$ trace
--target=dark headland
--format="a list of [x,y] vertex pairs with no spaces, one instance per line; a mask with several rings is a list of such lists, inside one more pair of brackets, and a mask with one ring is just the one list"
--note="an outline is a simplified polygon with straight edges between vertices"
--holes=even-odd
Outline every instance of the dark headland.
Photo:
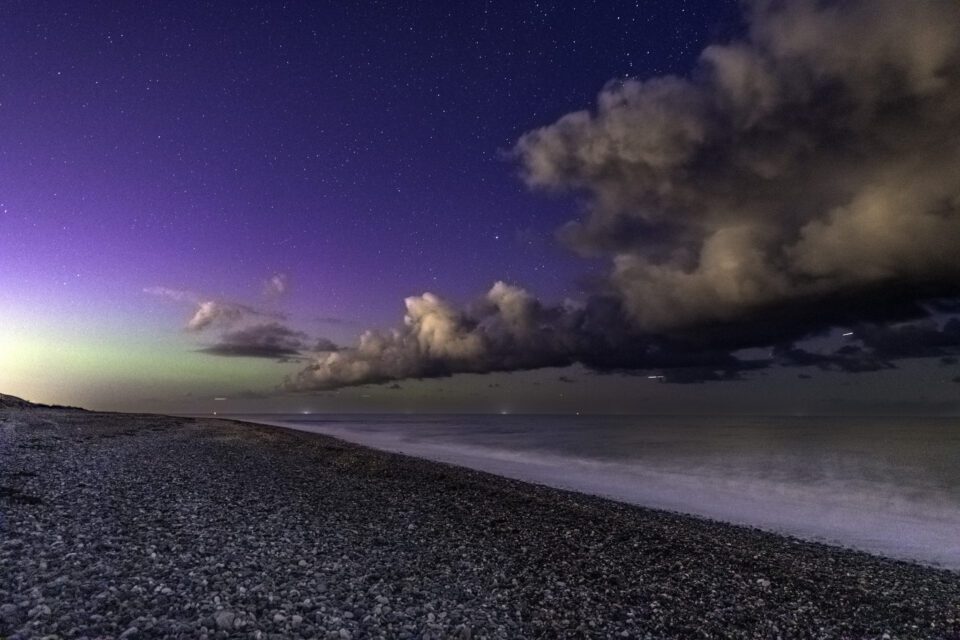
[[313,434],[219,420],[101,413],[37,407],[0,395],[0,638],[676,638],[960,638],[960,575],[738,527],[536,486],[469,470],[372,450]]

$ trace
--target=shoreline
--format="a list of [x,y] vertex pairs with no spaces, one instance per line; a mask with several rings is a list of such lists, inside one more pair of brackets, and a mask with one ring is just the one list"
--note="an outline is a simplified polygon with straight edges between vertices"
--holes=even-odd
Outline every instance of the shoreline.
[[[781,512],[775,517],[758,518],[756,513],[744,513],[724,507],[711,506],[698,499],[693,501],[687,494],[663,495],[644,500],[630,487],[623,486],[624,478],[606,470],[617,466],[607,462],[538,455],[534,459],[521,452],[487,449],[482,446],[464,447],[409,443],[397,438],[384,438],[381,434],[364,436],[360,433],[330,426],[325,420],[318,423],[269,420],[264,417],[237,415],[228,419],[242,423],[268,426],[316,434],[372,449],[491,474],[499,477],[613,501],[619,503],[763,531],[785,537],[954,572],[960,575],[960,562],[956,554],[956,542],[948,523],[939,526],[940,539],[935,538],[925,529],[925,537],[913,538],[912,547],[900,541],[896,543],[874,536],[869,539],[838,527],[834,515],[831,529],[802,522],[801,518],[783,519]],[[888,526],[897,531],[909,530],[912,522],[903,519],[903,514],[888,513],[875,516],[878,526]],[[649,478],[640,475],[627,478],[632,482],[641,482]],[[686,478],[678,477],[669,480],[682,483]],[[939,554],[930,550],[940,548]]]
[[0,636],[124,637],[351,637],[461,638],[570,637],[853,637],[950,638],[960,634],[960,576],[952,572],[699,517],[661,511],[363,446],[317,434],[230,419],[26,410],[0,412],[0,514]]

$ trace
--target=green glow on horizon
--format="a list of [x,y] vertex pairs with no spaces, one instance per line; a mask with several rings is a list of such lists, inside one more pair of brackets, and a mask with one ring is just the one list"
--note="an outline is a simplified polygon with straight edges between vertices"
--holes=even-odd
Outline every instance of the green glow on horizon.
[[196,347],[179,336],[146,342],[143,337],[82,335],[71,335],[58,331],[29,331],[20,327],[0,333],[0,388],[5,392],[39,402],[62,404],[76,404],[95,408],[144,404],[145,396],[163,398],[186,393],[224,393],[249,388],[260,389],[275,385],[284,377],[285,368],[270,360],[238,359],[207,356],[193,351]]

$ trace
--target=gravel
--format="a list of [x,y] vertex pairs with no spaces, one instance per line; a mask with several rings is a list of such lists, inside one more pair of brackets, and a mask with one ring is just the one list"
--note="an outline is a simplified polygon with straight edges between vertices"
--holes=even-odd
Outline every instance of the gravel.
[[0,409],[0,638],[320,638],[343,640],[366,638],[924,638],[960,639],[960,574],[733,526],[541,487],[455,467],[372,450],[317,435],[219,420],[39,409]]

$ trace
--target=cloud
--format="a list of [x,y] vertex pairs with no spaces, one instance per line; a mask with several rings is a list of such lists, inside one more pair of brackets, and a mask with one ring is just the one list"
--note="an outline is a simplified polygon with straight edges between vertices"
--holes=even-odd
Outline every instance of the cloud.
[[307,334],[283,326],[276,322],[256,325],[225,333],[218,343],[198,350],[209,355],[231,357],[268,358],[286,360],[298,358],[306,347]]
[[265,317],[282,320],[284,316],[278,313],[261,310],[245,305],[231,302],[210,300],[198,302],[195,312],[186,325],[187,330],[193,332],[199,332],[211,327],[230,327],[250,318]]
[[271,298],[275,298],[282,297],[289,289],[289,278],[287,274],[283,273],[276,273],[267,280],[264,284],[264,295]]
[[566,366],[579,362],[595,370],[608,372],[656,368],[670,369],[675,381],[692,381],[694,374],[709,379],[732,379],[741,371],[757,367],[756,363],[739,359],[725,351],[708,351],[698,343],[638,333],[616,318],[623,315],[597,301],[586,307],[570,304],[547,306],[522,289],[498,281],[483,298],[461,309],[430,293],[405,299],[406,309],[403,327],[386,332],[364,331],[357,347],[318,355],[302,371],[286,380],[287,390],[320,390],[413,378],[435,378],[461,373],[482,373]]
[[326,338],[318,338],[311,350],[315,352],[335,352],[340,350],[340,347],[330,340]]
[[284,320],[285,316],[280,313],[258,309],[250,306],[230,301],[210,299],[192,291],[175,289],[159,286],[145,288],[143,292],[177,302],[195,305],[194,312],[185,325],[185,329],[190,332],[201,332],[212,327],[229,328],[242,322],[264,318],[268,318],[276,320]]
[[[960,189],[960,4],[950,2],[905,3],[899,0],[864,0],[839,3],[758,0],[747,5],[748,32],[742,40],[706,47],[691,75],[611,82],[600,94],[596,109],[573,112],[520,138],[513,153],[530,188],[585,196],[584,216],[559,229],[560,238],[581,254],[608,258],[612,268],[583,304],[546,305],[519,288],[498,283],[479,301],[460,309],[429,293],[407,299],[404,325],[392,332],[364,332],[356,349],[320,355],[286,385],[292,389],[330,388],[400,379],[581,364],[597,371],[661,370],[665,383],[739,380],[744,373],[777,364],[855,371],[889,369],[897,359],[942,355],[958,337],[947,329],[908,324],[937,311],[956,312],[960,287]],[[836,326],[857,327],[861,341],[825,355],[806,352],[794,344]],[[746,361],[732,354],[751,347],[775,347],[772,357]]]
[[560,235],[581,252],[612,257],[613,267],[609,282],[637,327],[654,332],[710,322],[736,322],[799,300],[809,306],[836,294],[894,285],[912,302],[917,286],[921,295],[956,295],[960,262],[954,257],[960,244],[960,164],[954,131],[960,128],[960,6],[955,3],[904,3],[894,0],[856,2],[756,2],[751,5],[749,36],[742,42],[707,47],[691,80],[672,76],[614,83],[601,92],[596,112],[580,111],[522,137],[515,149],[528,184],[534,188],[585,193],[590,198],[586,219],[568,224]]
[[293,389],[324,389],[409,378],[441,377],[464,372],[481,372],[545,366],[553,360],[557,365],[570,364],[566,346],[555,341],[548,322],[558,319],[555,311],[545,309],[524,291],[498,282],[484,298],[468,311],[460,310],[430,293],[405,299],[406,311],[404,327],[388,332],[367,331],[363,333],[356,348],[321,354],[297,375],[287,380],[287,387]]
[[812,353],[796,347],[775,351],[776,361],[785,366],[814,366],[821,369],[855,373],[869,372],[896,368],[896,361],[923,358],[937,358],[941,363],[953,361],[960,352],[960,319],[953,318],[940,325],[932,320],[926,320],[888,325],[861,325],[853,333],[852,342],[827,353]]

